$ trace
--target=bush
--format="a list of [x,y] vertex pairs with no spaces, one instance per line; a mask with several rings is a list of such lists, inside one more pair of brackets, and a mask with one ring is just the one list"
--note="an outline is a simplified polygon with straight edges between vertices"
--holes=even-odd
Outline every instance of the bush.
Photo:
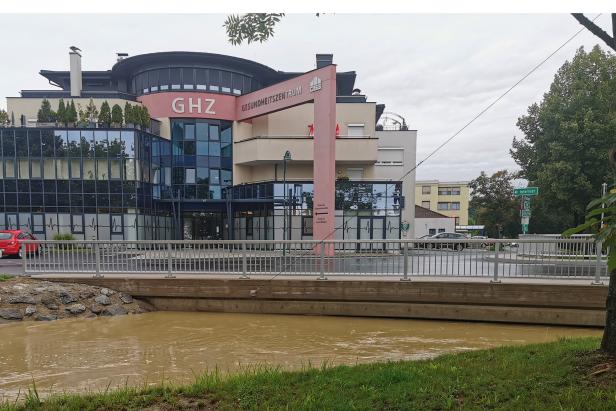
[[53,240],[58,241],[71,241],[75,240],[75,238],[73,234],[69,233],[58,233],[53,236]]

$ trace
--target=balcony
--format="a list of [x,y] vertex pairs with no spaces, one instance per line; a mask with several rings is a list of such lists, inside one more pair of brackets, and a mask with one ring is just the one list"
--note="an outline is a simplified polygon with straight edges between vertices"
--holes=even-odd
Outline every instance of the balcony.
[[[281,162],[285,152],[289,150],[292,154],[293,162],[313,162],[313,136],[256,136],[235,142],[233,152],[235,164],[250,165]],[[370,137],[356,137],[338,136],[336,140],[336,163],[373,164],[377,161],[377,154],[378,138]]]

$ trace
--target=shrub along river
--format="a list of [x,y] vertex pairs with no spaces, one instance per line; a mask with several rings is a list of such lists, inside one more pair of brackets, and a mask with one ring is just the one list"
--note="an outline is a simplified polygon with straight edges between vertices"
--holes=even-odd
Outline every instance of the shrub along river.
[[145,314],[93,319],[67,319],[48,323],[24,322],[0,325],[0,401],[14,398],[35,383],[40,395],[46,395],[50,392],[93,390],[98,391],[125,385],[158,384],[162,382],[191,382],[196,374],[217,368],[223,373],[237,371],[249,366],[266,364],[290,369],[327,364],[351,364],[379,361],[424,359],[447,353],[509,345],[551,341],[563,337],[600,336],[602,330],[580,328],[392,319],[174,312],[154,312]]

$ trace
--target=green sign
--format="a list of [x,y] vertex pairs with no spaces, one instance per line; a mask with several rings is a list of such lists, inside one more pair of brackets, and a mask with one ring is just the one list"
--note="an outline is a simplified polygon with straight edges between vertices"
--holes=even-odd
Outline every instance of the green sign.
[[521,210],[521,217],[531,217],[531,210],[527,209],[523,209],[525,210]]
[[515,189],[513,190],[514,194],[514,196],[534,196],[538,195],[539,191],[538,187],[529,187],[525,188],[521,188]]
[[528,232],[528,224],[522,224],[522,228],[523,234],[527,234]]

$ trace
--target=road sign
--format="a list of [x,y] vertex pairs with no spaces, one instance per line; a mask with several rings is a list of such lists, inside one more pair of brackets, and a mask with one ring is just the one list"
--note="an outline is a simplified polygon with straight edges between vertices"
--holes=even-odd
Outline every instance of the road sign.
[[513,189],[514,194],[514,196],[534,196],[538,195],[539,191],[539,187],[528,187],[524,188]]
[[522,224],[522,230],[523,234],[527,234],[528,232],[528,224]]
[[531,210],[529,209],[523,209],[520,214],[522,218],[523,217],[530,218],[531,216]]
[[530,202],[530,198],[524,197],[522,204],[522,209],[525,210],[529,210],[531,209]]

